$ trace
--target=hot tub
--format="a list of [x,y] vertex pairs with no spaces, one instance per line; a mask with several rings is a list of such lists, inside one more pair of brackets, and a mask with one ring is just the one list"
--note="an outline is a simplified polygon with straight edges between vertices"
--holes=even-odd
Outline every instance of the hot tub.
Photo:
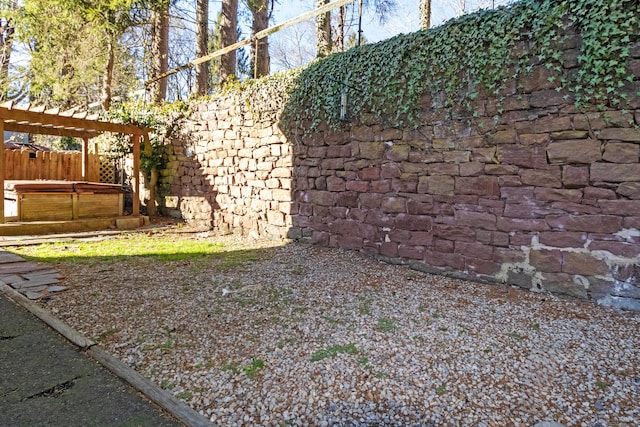
[[8,221],[28,222],[33,221],[60,221],[91,218],[106,218],[122,216],[124,199],[121,185],[86,182],[66,181],[39,181],[5,181],[5,216]]

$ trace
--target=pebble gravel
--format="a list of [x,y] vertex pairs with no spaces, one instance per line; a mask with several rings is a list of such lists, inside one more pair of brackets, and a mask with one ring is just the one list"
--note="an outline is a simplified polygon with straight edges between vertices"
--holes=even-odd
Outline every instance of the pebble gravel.
[[470,426],[476,427],[554,425],[596,427],[640,426],[640,313],[627,312],[582,301],[503,286],[482,284],[421,273],[402,266],[385,264],[358,252],[295,243],[217,237],[200,234],[198,238],[223,243],[229,255],[208,260],[159,263],[143,259],[125,263],[86,264],[61,271],[68,289],[41,302],[44,307],[120,359],[209,418],[213,424],[225,426]]

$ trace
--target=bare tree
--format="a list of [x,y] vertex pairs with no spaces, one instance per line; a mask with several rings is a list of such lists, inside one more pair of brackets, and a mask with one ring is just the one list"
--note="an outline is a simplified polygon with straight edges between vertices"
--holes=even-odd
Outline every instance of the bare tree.
[[[2,50],[0,54],[0,100],[7,100],[9,89],[9,68],[11,53],[12,53],[15,27],[12,19],[6,16],[4,17],[0,17],[0,40],[2,44]],[[5,12],[10,12],[16,9],[17,5],[15,0],[0,3],[0,11]]]
[[[207,54],[208,36],[208,0],[196,0],[196,57],[200,58]],[[197,65],[195,70],[196,76],[194,90],[194,94],[202,96],[206,95],[208,91],[208,72],[209,62],[205,62]]]
[[421,29],[429,29],[431,25],[431,0],[420,0],[420,25]]
[[[168,1],[157,9],[152,12],[151,39],[151,48],[149,53],[151,58],[150,74],[150,78],[156,77],[168,71],[169,37],[169,3]],[[150,100],[154,103],[161,103],[166,99],[167,85],[167,79],[163,78],[153,83],[150,87]]]
[[[223,0],[220,21],[220,35],[221,39],[220,48],[224,48],[233,44],[237,41],[238,33],[237,34],[238,20],[238,0]],[[235,50],[222,56],[220,60],[220,74],[219,83],[221,87],[228,82],[230,78],[235,77],[236,71],[236,52]]]
[[[270,61],[268,37],[263,37],[253,44],[252,59],[254,77],[259,77],[268,75],[270,71]],[[270,18],[270,13],[272,2],[269,0],[248,0],[248,5],[252,15],[252,36],[263,30],[267,29]]]
[[316,33],[316,27],[314,23],[310,21],[306,21],[295,26],[283,30],[273,35],[270,41],[271,62],[275,69],[279,70],[286,69],[293,69],[307,64],[317,57],[317,52],[314,37]]
[[[331,13],[329,11],[316,17],[317,52],[317,57],[323,57],[327,56],[331,53],[332,47],[331,18]],[[329,0],[317,0],[316,7],[320,7],[329,3]]]

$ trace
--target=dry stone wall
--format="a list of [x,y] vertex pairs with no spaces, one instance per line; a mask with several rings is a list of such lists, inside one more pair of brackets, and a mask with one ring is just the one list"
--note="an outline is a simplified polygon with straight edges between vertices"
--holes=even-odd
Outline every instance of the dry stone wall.
[[[574,108],[571,94],[558,88],[558,80],[550,79],[545,64],[537,64],[526,77],[509,83],[501,101],[482,95],[472,101],[472,114],[444,110],[432,96],[423,97],[424,125],[417,130],[386,127],[371,117],[334,131],[322,126],[311,136],[302,132],[283,135],[278,122],[282,105],[277,105],[257,121],[246,105],[237,105],[229,98],[196,104],[184,137],[170,146],[168,170],[163,171],[162,189],[164,209],[193,222],[222,231],[307,239],[320,244],[365,251],[394,262],[410,263],[414,268],[584,298],[619,307],[640,309],[640,80],[640,42],[632,45],[630,65],[636,79],[618,90],[629,99],[625,108],[581,111]],[[563,54],[563,74],[576,71],[580,40],[567,41]]]
[[183,134],[167,147],[167,168],[161,172],[160,187],[160,209],[162,213],[184,219],[191,224],[207,229],[215,228],[218,232],[258,236],[286,237],[291,226],[292,156],[291,146],[278,128],[278,108],[262,113],[258,119],[245,105],[239,106],[235,98],[230,96],[195,104],[190,118],[184,127]]

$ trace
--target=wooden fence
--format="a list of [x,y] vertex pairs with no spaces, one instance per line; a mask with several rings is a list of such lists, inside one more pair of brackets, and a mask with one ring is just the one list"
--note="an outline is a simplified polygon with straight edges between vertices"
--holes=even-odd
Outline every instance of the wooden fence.
[[[82,175],[82,154],[79,152],[55,152],[20,150],[13,150],[7,149],[5,152],[5,180],[35,180],[39,179],[48,180],[60,180],[79,181],[83,180]],[[101,160],[99,155],[93,154],[89,154],[88,163],[88,175],[86,180],[92,182],[101,182]]]

